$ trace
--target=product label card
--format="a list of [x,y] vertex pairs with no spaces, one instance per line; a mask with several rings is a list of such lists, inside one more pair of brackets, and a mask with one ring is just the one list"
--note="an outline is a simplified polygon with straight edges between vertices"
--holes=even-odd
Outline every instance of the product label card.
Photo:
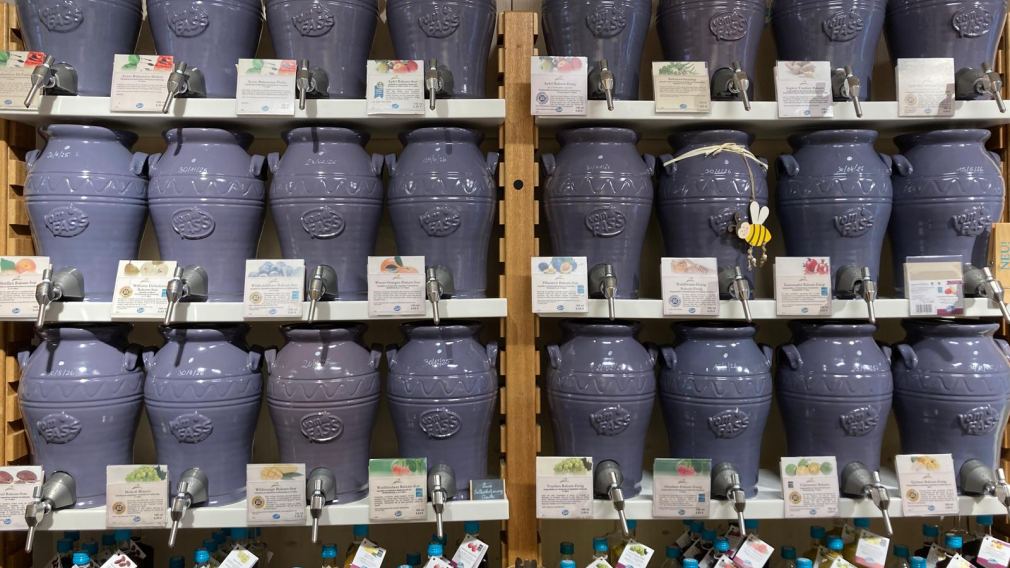
[[297,102],[296,91],[297,60],[267,59],[239,59],[236,95],[236,115],[270,115],[293,116]]
[[979,551],[976,559],[976,563],[983,568],[1006,568],[1010,563],[1010,543],[997,539],[990,535],[986,535],[981,542]]
[[873,533],[867,530],[862,529],[859,534],[858,540],[856,545],[855,558],[856,564],[865,568],[884,568],[887,560],[887,555],[890,539]]
[[587,257],[531,257],[533,313],[581,313],[588,312]]
[[654,462],[653,471],[654,484],[653,489],[653,516],[659,518],[708,518],[710,513],[711,495],[711,459],[656,458]]
[[653,549],[641,543],[635,541],[631,541],[626,544],[618,560],[615,568],[646,568],[654,553]]
[[138,112],[161,113],[168,95],[167,81],[174,68],[174,58],[170,55],[153,55],[115,54],[114,59],[110,101],[110,111],[115,112]]
[[427,519],[427,458],[397,458],[395,459],[369,459],[369,518],[373,521],[415,521]]
[[306,491],[305,464],[247,464],[246,502],[247,510],[247,521],[249,525],[304,525],[306,521]]
[[483,479],[479,480],[475,479],[470,481],[470,491],[471,499],[475,501],[490,500],[501,500],[505,499],[505,485],[503,479]]
[[718,316],[720,309],[717,259],[713,258],[677,258],[663,257],[661,261],[661,276],[663,307],[663,314],[667,316]]
[[425,291],[425,261],[423,256],[397,256],[393,257],[372,256],[368,257],[368,315],[372,317],[379,316],[422,316],[426,314],[427,301]]
[[655,113],[707,113],[711,111],[711,95],[710,80],[707,63],[702,61],[684,62],[675,62],[657,61],[652,64],[655,106]]
[[35,490],[41,487],[43,476],[42,466],[9,466],[0,468],[0,531],[27,530],[25,515],[27,505],[33,501]]
[[531,61],[531,114],[536,115],[556,116],[561,115],[585,115],[587,111],[588,87],[588,65],[586,57],[551,56],[532,56]]
[[909,300],[910,317],[926,317],[964,315],[963,265],[959,256],[919,256],[906,258],[905,269],[905,284],[906,296]]
[[423,568],[454,568],[450,562],[443,558],[435,558],[433,557],[428,559]]
[[368,60],[366,70],[366,113],[370,115],[379,114],[403,114],[424,115],[426,108],[424,74],[424,62],[420,60]]
[[246,275],[244,287],[243,318],[285,318],[300,317],[302,313],[303,293],[305,284],[304,259],[248,259],[246,263]]
[[137,564],[128,556],[122,552],[117,551],[108,558],[101,566],[101,568],[137,568]]
[[738,548],[736,553],[733,557],[732,562],[737,568],[761,568],[766,565],[776,549],[753,534],[749,534],[743,542]]
[[774,70],[774,76],[777,98],[778,117],[783,118],[833,117],[833,99],[830,61],[777,61]]
[[172,277],[177,264],[176,261],[119,260],[111,309],[111,317],[115,318],[119,317],[153,319],[163,319],[167,310],[167,284]]
[[480,540],[471,536],[469,536],[463,540],[452,558],[453,563],[459,568],[476,568],[485,556],[489,548],[487,544]]
[[819,457],[784,457],[780,459],[780,470],[784,500],[785,518],[809,518],[834,517],[838,515],[839,488],[838,484],[836,459],[833,455]]
[[974,568],[974,564],[965,559],[959,554],[955,554],[950,560],[947,566],[951,568]]
[[355,568],[380,568],[386,552],[386,550],[365,538],[359,546],[350,565]]
[[929,551],[926,558],[926,563],[928,568],[934,568],[937,564],[942,556],[945,554],[941,548],[935,543],[934,543],[929,546]]
[[32,74],[38,65],[44,63],[46,57],[45,53],[36,51],[6,51],[0,50],[0,108],[7,110],[38,110],[43,93],[43,88],[38,89],[35,96],[26,109],[24,102],[31,89],[32,83]]
[[37,284],[42,281],[42,273],[45,269],[50,267],[50,261],[48,257],[36,256],[0,256],[0,318],[33,320],[37,317],[39,308],[35,295]]
[[[895,456],[895,461],[903,514],[908,517],[917,516],[944,516],[958,514],[958,498],[954,467],[951,454],[911,454]],[[967,428],[980,425],[987,419],[981,416],[967,417],[962,416],[962,427]]]
[[830,257],[776,257],[774,267],[776,311],[778,316],[830,316],[832,312],[831,276]]
[[604,558],[599,559],[593,559],[590,563],[586,568],[615,568]]
[[256,565],[259,559],[258,557],[248,550],[242,547],[235,547],[220,564],[220,568],[250,568]]
[[536,464],[537,477],[536,498],[538,518],[559,518],[563,519],[582,518],[591,518],[593,497],[593,462],[591,457],[552,457],[538,456]]
[[168,471],[166,465],[108,465],[107,470],[107,491],[106,526],[110,528],[165,528],[168,520]]
[[896,85],[899,116],[953,116],[955,103],[955,67],[953,58],[911,58],[909,59],[898,59],[896,69]]

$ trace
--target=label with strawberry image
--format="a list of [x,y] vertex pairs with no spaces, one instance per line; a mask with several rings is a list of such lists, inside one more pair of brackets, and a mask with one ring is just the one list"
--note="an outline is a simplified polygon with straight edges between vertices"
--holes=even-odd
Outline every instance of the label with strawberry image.
[[34,491],[41,486],[43,475],[42,466],[11,466],[9,467],[0,467],[0,531],[26,530],[25,511],[27,506],[33,499]]
[[586,57],[553,56],[532,56],[531,61],[531,114],[536,115],[545,115],[549,116],[572,115],[581,116],[587,113],[588,85],[588,65]]
[[656,458],[654,462],[653,471],[654,484],[653,491],[653,516],[657,518],[707,518],[710,513],[711,491],[711,459]]
[[292,59],[255,59],[239,59],[236,94],[236,114],[248,115],[294,116],[296,107],[296,87],[297,61]]
[[46,56],[43,52],[33,51],[10,51],[0,50],[0,108],[7,110],[38,110],[42,95],[42,89],[39,89],[26,109],[24,102],[32,86],[32,73],[38,65],[44,62]]
[[452,558],[453,563],[459,568],[476,568],[487,553],[489,545],[469,534],[461,543]]
[[951,454],[911,454],[895,456],[895,463],[903,514],[907,516],[938,516],[957,515],[959,508],[954,464]]
[[754,534],[750,534],[739,546],[736,553],[732,558],[732,563],[738,568],[761,568],[766,565],[774,552],[775,548],[763,541]]
[[19,257],[15,256],[0,256],[0,320],[32,320],[37,317],[39,308],[35,295],[36,286],[42,279],[43,270],[50,267],[50,261],[48,257],[30,256]]
[[114,56],[113,72],[110,99],[110,112],[161,113],[168,94],[167,87],[168,78],[174,67],[174,58],[170,55],[152,55],[118,54]]
[[425,103],[424,62],[420,60],[369,60],[367,64],[366,79],[366,113],[370,115],[377,114],[391,114],[424,115],[426,108]]
[[784,501],[784,518],[813,518],[834,517],[838,516],[839,492],[836,458],[832,456],[821,456],[819,457],[783,457],[780,461],[780,471]]
[[290,525],[304,525],[307,519],[306,510],[306,493],[305,464],[247,464],[246,503],[247,523],[251,526]]
[[427,458],[387,458],[387,459],[369,459],[369,483],[368,500],[370,521],[419,521],[427,519]]

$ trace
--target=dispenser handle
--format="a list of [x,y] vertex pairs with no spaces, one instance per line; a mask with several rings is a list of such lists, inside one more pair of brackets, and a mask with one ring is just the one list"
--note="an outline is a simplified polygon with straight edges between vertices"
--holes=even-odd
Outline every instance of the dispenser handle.
[[369,364],[372,369],[378,370],[380,366],[382,357],[382,349],[380,344],[375,343],[371,345],[370,350],[370,359]]
[[251,176],[258,178],[263,178],[266,174],[266,158],[262,155],[251,155],[249,171]]
[[643,154],[642,157],[648,171],[650,177],[655,174],[656,158],[654,155],[648,154]]
[[398,345],[392,344],[387,346],[385,352],[387,362],[390,367],[395,363],[399,347]]
[[277,350],[276,348],[268,348],[263,353],[263,358],[265,361],[268,374],[273,372],[276,360]]
[[661,362],[667,369],[673,370],[676,368],[677,358],[674,347],[669,345],[660,346]]
[[555,344],[547,345],[547,352],[551,367],[555,369],[560,369],[562,362],[561,351],[559,345]]
[[163,154],[160,153],[149,154],[147,162],[148,164],[148,169],[149,175],[153,175],[156,171],[157,166]]
[[878,152],[878,155],[885,166],[888,169],[889,173],[893,172],[894,162],[892,156],[882,153]]
[[147,153],[138,151],[133,153],[130,164],[130,171],[138,176],[144,175],[147,169],[149,156]]
[[651,368],[655,369],[660,355],[660,348],[656,344],[649,342],[645,342],[644,346],[648,354]]
[[143,350],[142,355],[142,359],[145,370],[150,371],[154,367],[154,363],[157,350],[153,347],[148,347]]
[[794,344],[788,344],[781,346],[780,351],[787,361],[791,369],[798,370],[803,364],[802,358],[798,349]]
[[374,152],[371,156],[371,168],[375,176],[381,177],[385,161],[385,156]]
[[485,347],[486,352],[489,364],[492,368],[496,368],[499,352],[499,344],[495,341],[490,341]]
[[18,364],[22,371],[26,368],[31,354],[31,350],[22,350],[17,352],[17,358]]
[[675,158],[670,154],[663,154],[659,156],[659,160],[661,164],[663,169],[667,175],[671,176],[675,175],[677,168],[677,163],[671,161]]
[[892,157],[894,164],[894,172],[901,176],[907,176],[912,174],[914,169],[910,161],[902,154],[897,154]]
[[548,178],[554,175],[556,168],[556,157],[552,154],[548,153],[546,154],[542,154],[540,159],[543,169],[545,173]]
[[898,344],[896,347],[899,356],[908,370],[914,370],[919,362],[916,354],[911,346],[907,344]]
[[765,344],[759,344],[760,349],[764,355],[769,366],[771,369],[774,355],[774,348],[769,345]]
[[497,151],[488,152],[486,156],[486,160],[485,164],[487,172],[492,179],[495,177],[498,168],[499,162],[500,157]]
[[384,158],[386,167],[390,174],[395,176],[396,170],[397,155],[393,153],[389,153],[391,154],[386,154]]
[[34,149],[27,152],[25,156],[25,162],[28,169],[31,169],[34,164],[37,161],[41,154],[42,150]]
[[1007,359],[1010,360],[1010,343],[1009,345],[1006,339],[996,338],[995,341],[998,347],[1002,352]]
[[280,166],[281,157],[280,153],[276,152],[271,152],[267,154],[267,160],[269,169],[272,174],[276,174]]
[[787,154],[778,156],[778,163],[779,171],[783,174],[791,177],[795,176],[799,173],[800,169],[798,162],[793,155]]
[[998,168],[1002,167],[1002,160],[999,154],[993,151],[987,151],[987,153],[995,163]]
[[886,359],[890,362],[893,356],[893,350],[891,346],[884,344],[880,344],[879,346]]
[[137,344],[129,344],[124,352],[123,365],[124,371],[131,372],[139,370],[142,357],[143,347]]
[[276,352],[275,348],[264,349],[263,347],[258,346],[254,346],[248,351],[247,358],[247,362],[250,373],[260,372],[263,360],[267,351],[272,351]]

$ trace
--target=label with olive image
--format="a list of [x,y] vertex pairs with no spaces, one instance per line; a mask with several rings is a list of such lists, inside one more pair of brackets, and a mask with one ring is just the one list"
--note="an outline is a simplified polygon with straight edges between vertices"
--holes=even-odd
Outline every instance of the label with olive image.
[[108,465],[107,470],[107,485],[106,528],[165,528],[167,523],[168,495],[168,469],[166,465]]

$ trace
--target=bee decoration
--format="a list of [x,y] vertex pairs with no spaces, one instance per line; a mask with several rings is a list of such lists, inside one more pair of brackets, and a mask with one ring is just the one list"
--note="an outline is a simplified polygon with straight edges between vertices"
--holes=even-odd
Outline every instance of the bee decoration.
[[[766,244],[771,241],[772,236],[768,228],[763,225],[769,216],[769,207],[760,205],[757,201],[751,201],[749,206],[750,222],[740,221],[736,228],[736,235],[748,244],[748,264],[752,270],[763,266],[767,260],[767,253]],[[756,257],[754,253],[754,248],[761,248],[760,256]]]

